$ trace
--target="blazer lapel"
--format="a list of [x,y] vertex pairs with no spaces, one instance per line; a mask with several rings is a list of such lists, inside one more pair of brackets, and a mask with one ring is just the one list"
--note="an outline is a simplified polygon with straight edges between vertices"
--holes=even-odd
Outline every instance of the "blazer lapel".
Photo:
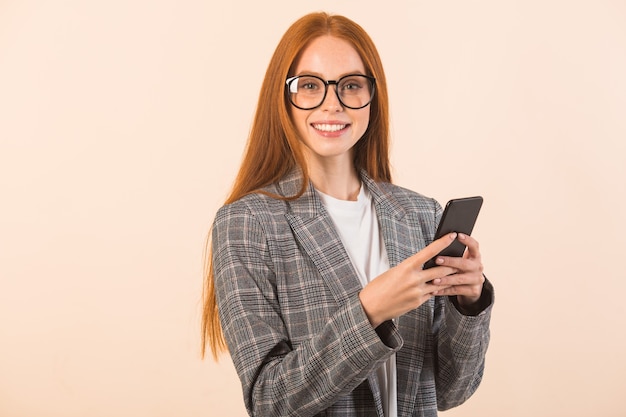
[[[297,241],[315,265],[332,293],[338,304],[343,304],[352,296],[362,290],[362,285],[328,213],[311,184],[300,198],[287,202],[289,209],[285,215]],[[294,179],[293,175],[281,182],[281,195],[295,195],[299,188],[300,182]]]
[[[426,304],[398,318],[397,323],[399,331],[404,341],[403,346],[396,354],[398,405],[398,415],[410,415],[414,412],[411,405],[418,392],[419,372],[423,367],[424,347],[429,345],[426,339],[430,333],[430,322],[428,305]],[[388,256],[390,267],[394,267],[407,258],[416,253],[424,244],[424,237],[416,235],[416,229],[410,227],[406,218],[408,214],[395,198],[362,173],[362,178],[369,188],[374,200],[376,211]],[[415,327],[420,327],[423,329],[418,331]]]
[[394,267],[402,261],[415,253],[415,243],[410,229],[405,220],[406,211],[393,196],[387,193],[365,174],[366,173],[362,171],[361,176],[372,196],[374,202],[376,213],[383,238],[390,265],[390,267]]

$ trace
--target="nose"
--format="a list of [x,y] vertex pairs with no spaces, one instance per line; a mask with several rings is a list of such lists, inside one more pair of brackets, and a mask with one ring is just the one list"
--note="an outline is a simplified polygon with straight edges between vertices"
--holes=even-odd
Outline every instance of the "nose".
[[330,111],[343,111],[343,106],[340,100],[339,100],[337,88],[338,88],[337,84],[329,84],[327,87],[327,92],[323,102],[322,103],[322,109]]

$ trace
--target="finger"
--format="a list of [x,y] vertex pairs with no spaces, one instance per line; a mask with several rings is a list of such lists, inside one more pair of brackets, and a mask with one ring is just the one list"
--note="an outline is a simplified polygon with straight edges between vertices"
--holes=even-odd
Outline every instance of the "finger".
[[420,281],[425,282],[429,282],[430,284],[447,286],[447,283],[441,284],[443,278],[456,274],[458,270],[454,268],[445,266],[439,266],[420,271],[422,277]]
[[476,258],[470,259],[465,257],[454,257],[438,256],[435,261],[436,264],[440,266],[445,266],[457,269],[457,272],[461,273],[465,273],[478,272],[482,273],[482,263],[480,258]]
[[441,285],[433,284],[428,284],[429,286],[428,290],[426,292],[431,296],[436,296],[445,295],[444,293],[448,291],[453,292],[455,291],[453,287]]
[[450,286],[448,287],[442,287],[442,289],[433,292],[432,294],[436,296],[453,296],[464,295],[463,292],[464,287],[460,286]]
[[459,232],[458,239],[459,241],[464,244],[467,248],[464,254],[464,257],[471,258],[475,258],[480,259],[480,254],[479,245],[478,241],[471,236]]
[[435,256],[452,243],[457,237],[457,233],[453,232],[446,235],[434,241],[424,248],[412,256],[406,259],[413,267],[421,269],[423,264]]
[[437,291],[433,292],[433,295],[440,296],[463,296],[468,297],[476,301],[480,296],[482,292],[482,285],[454,285],[452,286],[447,286]]
[[460,273],[448,275],[434,281],[435,284],[447,286],[473,286],[477,285],[482,286],[485,280],[483,275],[479,272],[472,273]]

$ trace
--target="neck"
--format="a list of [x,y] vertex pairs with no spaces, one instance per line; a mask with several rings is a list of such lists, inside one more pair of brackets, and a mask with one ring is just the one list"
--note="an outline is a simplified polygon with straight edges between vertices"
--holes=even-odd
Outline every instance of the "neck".
[[310,167],[309,174],[314,187],[323,193],[340,200],[356,201],[361,187],[361,181],[359,176],[354,167],[350,166],[349,168],[339,169],[319,169],[316,167]]

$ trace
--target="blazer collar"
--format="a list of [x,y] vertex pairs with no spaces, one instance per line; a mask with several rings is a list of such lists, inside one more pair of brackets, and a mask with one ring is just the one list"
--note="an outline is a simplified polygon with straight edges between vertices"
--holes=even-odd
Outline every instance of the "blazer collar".
[[371,179],[365,171],[361,171],[361,178],[362,180],[368,188],[372,196],[377,212],[379,219],[382,214],[392,217],[397,220],[401,220],[406,214],[405,209],[389,191],[389,189]]
[[[365,170],[360,170],[360,176],[362,181],[369,190],[372,196],[379,218],[381,214],[400,220],[406,215],[406,211],[398,201],[393,197],[389,191],[369,177]],[[301,197],[288,203],[291,212],[295,215],[306,217],[315,217],[324,213],[323,204],[314,189],[313,184],[309,181],[307,188]],[[286,197],[296,195],[300,190],[303,179],[302,174],[300,169],[294,169],[276,184],[278,194]]]

